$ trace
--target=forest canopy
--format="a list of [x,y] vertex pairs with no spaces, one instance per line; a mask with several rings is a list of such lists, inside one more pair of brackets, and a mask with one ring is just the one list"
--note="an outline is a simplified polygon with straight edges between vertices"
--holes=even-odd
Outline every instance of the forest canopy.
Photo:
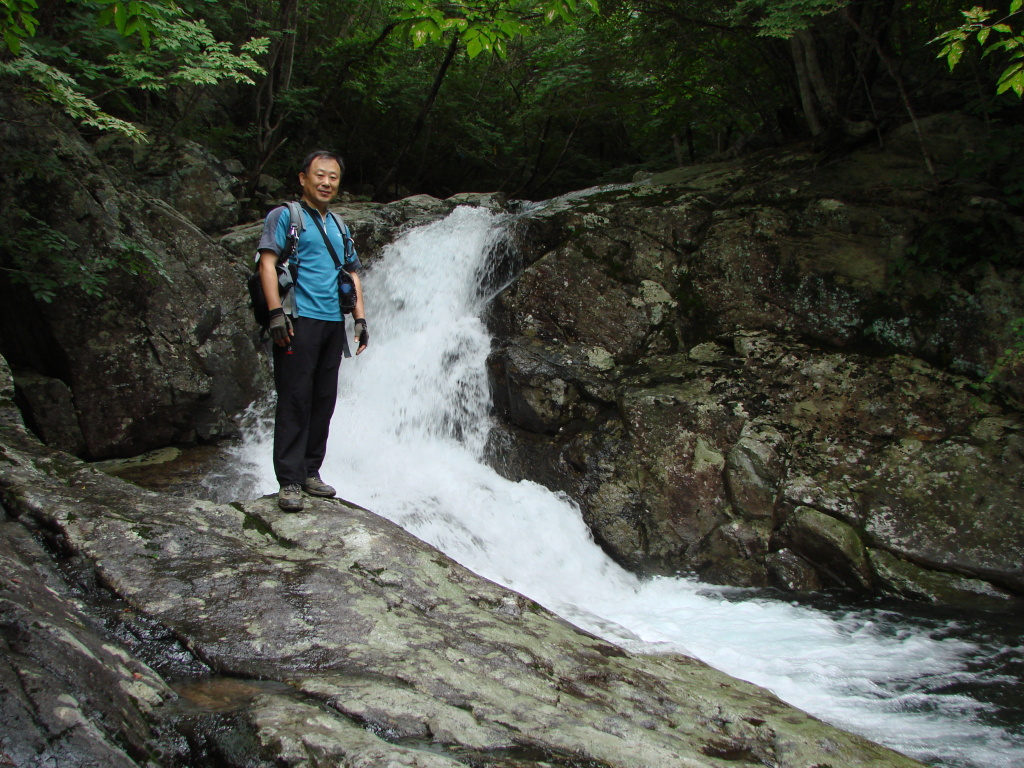
[[422,192],[444,197],[461,191],[503,191],[513,197],[538,199],[596,183],[627,180],[635,174],[803,140],[827,152],[878,139],[891,127],[951,108],[978,114],[999,130],[1016,130],[1021,119],[1020,0],[996,9],[965,9],[959,0],[919,3],[896,0],[603,0],[355,0],[181,0],[0,0],[0,90],[57,104],[89,133],[115,130],[139,140],[163,132],[198,139],[220,157],[241,160],[253,188],[262,174],[291,178],[297,158],[312,146],[336,148],[347,160],[346,188],[381,200]]

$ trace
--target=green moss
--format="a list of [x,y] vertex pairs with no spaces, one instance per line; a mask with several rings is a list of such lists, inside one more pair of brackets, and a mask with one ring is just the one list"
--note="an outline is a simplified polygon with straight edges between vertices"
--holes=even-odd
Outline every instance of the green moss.
[[260,517],[246,513],[239,503],[230,505],[243,512],[242,528],[246,531],[253,531],[272,540],[283,548],[290,549],[294,549],[299,545],[280,537],[268,523]]

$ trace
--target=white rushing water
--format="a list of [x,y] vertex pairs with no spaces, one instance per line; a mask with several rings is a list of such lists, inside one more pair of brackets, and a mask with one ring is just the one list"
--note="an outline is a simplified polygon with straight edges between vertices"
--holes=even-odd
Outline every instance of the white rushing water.
[[[1024,765],[1024,737],[991,723],[991,707],[960,691],[979,681],[979,659],[1020,649],[995,649],[906,622],[891,621],[881,612],[826,612],[737,590],[718,589],[684,578],[639,579],[617,566],[595,545],[574,503],[534,483],[506,481],[481,461],[489,427],[489,399],[485,362],[491,343],[480,317],[486,302],[479,285],[487,279],[486,257],[502,234],[500,218],[481,209],[459,208],[445,220],[412,231],[387,249],[380,261],[363,276],[372,343],[366,353],[343,363],[341,389],[323,476],[347,499],[391,519],[480,574],[523,593],[581,627],[636,652],[686,651],[730,674],[769,688],[783,699],[819,717],[925,761],[946,766],[997,768]],[[248,433],[240,452],[253,495],[276,492],[270,456],[270,431],[265,419]]]

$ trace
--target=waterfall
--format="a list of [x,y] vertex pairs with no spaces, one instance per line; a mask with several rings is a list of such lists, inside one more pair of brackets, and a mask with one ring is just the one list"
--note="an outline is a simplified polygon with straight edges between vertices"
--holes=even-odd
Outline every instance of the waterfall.
[[[506,217],[462,206],[444,220],[411,231],[389,247],[363,277],[372,343],[363,355],[343,362],[339,398],[323,475],[345,498],[392,520],[481,575],[523,593],[582,628],[638,653],[685,652],[730,674],[762,686],[807,712],[929,763],[946,766],[1001,768],[1024,764],[1024,740],[1019,723],[1005,723],[1005,712],[971,693],[978,688],[1019,685],[1015,677],[993,671],[1020,650],[972,636],[968,628],[945,621],[911,621],[885,610],[820,610],[764,596],[754,591],[712,587],[684,578],[639,579],[613,563],[593,541],[573,501],[531,482],[508,482],[483,463],[490,403],[485,365],[491,341],[480,317],[495,283],[487,258],[500,251]],[[239,453],[251,496],[276,492],[270,457],[270,423],[255,418]]]

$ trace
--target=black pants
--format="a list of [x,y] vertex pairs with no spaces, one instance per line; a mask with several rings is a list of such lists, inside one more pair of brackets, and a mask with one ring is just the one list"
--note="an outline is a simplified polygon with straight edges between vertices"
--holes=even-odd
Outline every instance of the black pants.
[[295,333],[289,350],[273,345],[274,374],[277,397],[274,440],[274,467],[279,485],[304,484],[306,478],[318,473],[325,457],[330,424],[337,398],[338,373],[345,342],[345,322],[294,318]]

